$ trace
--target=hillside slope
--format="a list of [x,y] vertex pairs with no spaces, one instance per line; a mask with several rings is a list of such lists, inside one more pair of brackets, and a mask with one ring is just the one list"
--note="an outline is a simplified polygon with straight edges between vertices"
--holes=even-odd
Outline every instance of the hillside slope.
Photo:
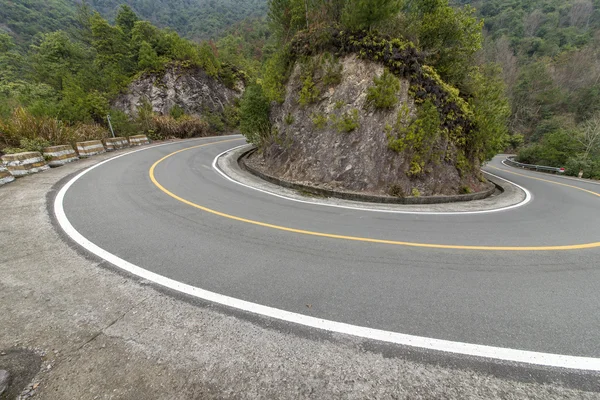
[[[92,8],[100,12],[103,17],[113,20],[120,5],[127,4],[143,19],[148,20],[160,27],[173,29],[183,36],[194,40],[216,38],[223,34],[230,26],[249,17],[262,16],[266,14],[266,0],[151,0],[90,0],[86,3]],[[56,31],[60,29],[69,31],[78,25],[77,12],[81,0],[0,0],[0,30],[12,34],[18,44],[24,45],[29,43],[36,34]]]

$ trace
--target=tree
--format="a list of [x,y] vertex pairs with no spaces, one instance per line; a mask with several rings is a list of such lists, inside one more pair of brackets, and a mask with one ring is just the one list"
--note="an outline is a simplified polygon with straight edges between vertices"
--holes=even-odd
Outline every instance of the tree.
[[473,86],[473,96],[470,101],[470,105],[473,110],[473,120],[475,124],[475,129],[468,139],[468,146],[474,154],[470,154],[482,161],[490,159],[505,147],[508,137],[507,122],[510,115],[510,107],[506,93],[506,89],[503,81],[500,67],[495,64],[488,64],[478,68],[472,73],[470,79]]
[[343,25],[352,30],[371,29],[378,24],[397,15],[400,11],[403,5],[403,0],[348,0],[343,10],[342,19]]
[[116,19],[116,25],[129,37],[131,37],[131,33],[133,28],[135,24],[139,19],[136,13],[127,5],[123,4],[120,8],[117,14]]
[[259,146],[263,145],[265,139],[269,134],[271,129],[271,125],[269,117],[270,107],[268,99],[266,98],[260,85],[251,85],[246,90],[242,98],[240,105],[240,130],[249,142]]
[[444,80],[453,85],[461,87],[471,69],[474,54],[482,48],[482,30],[483,22],[474,17],[475,11],[472,7],[456,8],[450,6],[447,0],[413,0],[408,3],[406,10],[409,16],[409,28],[418,44],[426,52],[428,63],[435,67],[437,71]]
[[592,153],[600,151],[600,113],[596,113],[594,116],[583,123],[582,124],[575,138],[583,147],[583,158],[587,159]]
[[145,70],[154,71],[159,69],[163,64],[159,58],[156,52],[148,42],[143,41],[140,46],[138,61],[138,68],[141,70]]

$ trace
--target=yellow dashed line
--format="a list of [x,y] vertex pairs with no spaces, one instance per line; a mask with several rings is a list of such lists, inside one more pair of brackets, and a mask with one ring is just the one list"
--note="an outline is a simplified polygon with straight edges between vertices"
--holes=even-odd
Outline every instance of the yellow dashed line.
[[[543,251],[576,250],[587,249],[600,247],[600,242],[585,244],[558,246],[517,247],[475,246],[451,245],[420,243],[386,240],[333,234],[297,229],[262,222],[239,217],[214,210],[194,203],[180,197],[163,187],[155,178],[155,170],[158,165],[165,160],[179,153],[189,150],[216,144],[238,140],[240,139],[230,139],[227,140],[194,146],[176,151],[163,157],[153,164],[149,171],[149,175],[152,182],[156,186],[163,192],[173,198],[183,203],[206,212],[222,217],[241,222],[268,228],[294,233],[320,237],[370,243],[396,245],[413,247],[443,249],[466,250],[493,251]],[[600,194],[573,186],[544,180],[539,178],[531,178],[574,188],[588,192],[595,195],[600,196]]]

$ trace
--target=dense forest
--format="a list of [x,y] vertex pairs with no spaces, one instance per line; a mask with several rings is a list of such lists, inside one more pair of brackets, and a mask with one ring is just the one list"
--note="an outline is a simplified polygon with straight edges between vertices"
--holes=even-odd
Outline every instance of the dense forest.
[[523,135],[526,145],[519,153],[520,161],[567,168],[569,174],[575,175],[582,171],[585,177],[600,178],[600,2],[596,0],[484,0],[463,1],[477,8],[479,16],[485,21],[484,28],[486,36],[482,57],[501,66],[512,110],[508,125],[511,132]]
[[110,21],[114,21],[121,4],[126,4],[142,18],[161,28],[170,28],[187,38],[195,40],[204,40],[220,38],[231,26],[247,18],[266,16],[266,0],[21,0],[17,1],[0,0],[0,32],[4,31],[12,35],[18,45],[27,45],[36,34],[60,30],[71,31],[78,26],[77,8],[85,3]]

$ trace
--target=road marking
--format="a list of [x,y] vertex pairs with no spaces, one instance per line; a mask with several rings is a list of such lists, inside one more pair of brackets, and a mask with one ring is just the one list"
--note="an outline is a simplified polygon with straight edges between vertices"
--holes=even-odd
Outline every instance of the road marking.
[[[492,166],[490,167],[501,171],[535,180],[546,182],[575,189],[600,197],[600,193],[585,189],[576,186],[558,182],[531,176],[530,175],[522,174],[508,170]],[[502,162],[503,165],[508,166],[503,161]],[[513,168],[515,167],[510,167]]]
[[311,231],[281,226],[262,222],[232,215],[211,209],[182,198],[166,189],[159,183],[155,177],[155,170],[157,166],[165,160],[173,156],[186,151],[206,146],[209,144],[202,144],[204,145],[193,146],[176,151],[161,158],[152,165],[149,171],[149,177],[156,187],[169,196],[185,204],[214,215],[237,221],[268,228],[294,233],[327,238],[369,243],[384,244],[423,248],[481,251],[554,251],[577,250],[588,249],[600,247],[600,242],[581,244],[554,246],[484,246],[450,245],[399,241],[350,236]]
[[[126,155],[149,149],[145,148],[111,158],[95,165],[78,174],[59,190],[54,202],[54,210],[57,221],[65,233],[75,242],[87,250],[121,269],[134,275],[170,289],[198,298],[254,314],[331,332],[400,345],[482,358],[550,367],[587,371],[600,372],[600,358],[573,356],[521,350],[451,341],[411,335],[359,326],[303,315],[234,298],[205,290],[170,279],[139,267],[101,248],[84,237],[73,227],[66,215],[63,204],[66,193],[74,183],[86,174],[104,164]],[[211,144],[223,143],[219,141]]]
[[212,164],[212,168],[224,178],[234,183],[247,188],[263,193],[287,200],[305,204],[361,211],[387,213],[396,214],[429,215],[459,215],[484,214],[505,211],[520,207],[529,203],[532,199],[531,193],[523,187],[515,183],[488,172],[486,173],[496,178],[507,182],[517,187],[525,193],[525,199],[517,204],[500,208],[487,210],[469,211],[438,211],[416,211],[398,210],[378,209],[358,207],[304,200],[290,197],[266,190],[245,184],[232,178],[222,171],[217,165],[218,161],[223,155],[247,145],[241,145],[228,150],[221,153],[215,157]]

